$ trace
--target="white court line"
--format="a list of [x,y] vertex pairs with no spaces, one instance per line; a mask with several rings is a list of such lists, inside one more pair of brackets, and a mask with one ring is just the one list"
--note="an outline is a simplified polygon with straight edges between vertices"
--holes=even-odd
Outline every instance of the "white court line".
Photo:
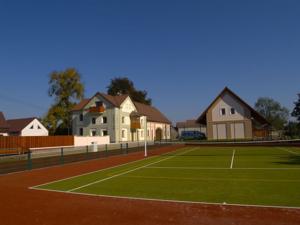
[[[231,170],[231,168],[213,167],[173,167],[161,166],[163,167],[157,166],[150,166],[145,169],[171,169],[188,170]],[[300,166],[299,168],[258,168],[260,167],[256,168],[238,168],[234,167],[236,168],[232,168],[232,170],[300,170]]]
[[284,182],[299,183],[300,181],[299,179],[258,179],[238,178],[203,178],[183,177],[178,177],[158,176],[143,176],[127,175],[129,176],[124,176],[128,178],[143,179],[149,179],[156,180],[154,179],[161,180],[178,180],[197,181],[229,181],[248,182]]
[[300,155],[300,153],[289,150],[286,148],[281,147],[277,147],[277,148],[290,153],[296,155]]
[[[38,187],[55,183],[68,180],[79,177],[104,171],[128,165],[138,162],[155,158],[163,155],[156,155],[154,156],[153,156],[146,158],[135,160],[127,163],[121,164],[115,166],[109,167],[94,171],[81,174],[65,178],[41,184],[31,187],[28,188],[30,189],[34,189]],[[74,162],[74,164],[78,164],[86,162],[87,161],[82,162],[82,161],[80,162]],[[181,148],[175,151],[173,152],[177,152],[186,148]],[[19,172],[15,172],[18,173],[23,172],[25,171],[21,171]],[[117,156],[111,156],[114,157],[119,157]],[[98,159],[92,159],[95,160],[100,160]],[[45,168],[40,168],[40,169],[44,169]],[[39,169],[35,169],[38,170],[40,170]],[[167,152],[166,154],[168,154]],[[25,172],[27,172],[26,170]]]
[[235,148],[233,151],[231,162],[230,169],[234,168],[233,167],[233,164],[235,156]]
[[115,199],[138,200],[136,201],[148,201],[157,202],[168,203],[187,204],[191,204],[196,205],[194,204],[201,205],[199,204],[206,205],[212,205],[225,207],[228,206],[242,207],[261,208],[268,208],[285,209],[296,210],[300,210],[300,207],[280,206],[276,205],[272,206],[268,205],[259,205],[243,204],[225,203],[227,204],[215,202],[193,201],[176,200],[168,199],[159,199],[149,198],[135,197],[117,196],[111,195],[93,194],[78,192],[71,192],[55,190],[48,189],[30,188],[35,190],[44,191],[60,193],[76,195],[85,196],[99,197]]
[[169,159],[174,158],[174,157],[182,155],[195,150],[198,148],[193,148],[189,150],[187,150],[179,154],[176,154],[160,160],[144,165],[121,173],[105,178],[89,183],[69,190],[66,192],[72,192],[89,186],[106,181],[114,178],[117,177],[133,172],[146,167],[152,165],[156,164],[160,162],[165,161]]

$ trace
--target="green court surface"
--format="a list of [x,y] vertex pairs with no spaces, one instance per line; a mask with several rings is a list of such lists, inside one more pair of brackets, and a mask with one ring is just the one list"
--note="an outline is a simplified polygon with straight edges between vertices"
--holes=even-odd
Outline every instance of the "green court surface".
[[171,153],[152,157],[111,168],[106,169],[37,186],[32,189],[38,189],[71,193],[77,193],[115,197],[120,197],[157,200],[186,201],[193,202],[269,206],[290,207],[300,207],[300,148],[284,147],[191,147],[183,148]]

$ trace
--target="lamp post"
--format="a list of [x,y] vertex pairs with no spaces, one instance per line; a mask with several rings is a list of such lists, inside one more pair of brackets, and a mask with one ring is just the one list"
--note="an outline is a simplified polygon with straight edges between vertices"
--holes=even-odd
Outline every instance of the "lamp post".
[[147,132],[147,118],[145,115],[145,125],[144,140],[144,157],[147,157],[148,156],[147,147],[147,135],[148,137]]

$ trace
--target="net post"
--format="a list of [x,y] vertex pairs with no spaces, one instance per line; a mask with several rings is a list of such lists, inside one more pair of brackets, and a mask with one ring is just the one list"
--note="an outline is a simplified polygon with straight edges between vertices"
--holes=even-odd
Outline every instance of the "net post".
[[60,164],[64,164],[64,151],[63,147],[61,147],[61,151],[60,160]]
[[30,170],[32,169],[32,162],[31,151],[32,150],[28,149],[27,156],[27,169]]
[[86,158],[88,158],[89,148],[88,144],[86,147]]

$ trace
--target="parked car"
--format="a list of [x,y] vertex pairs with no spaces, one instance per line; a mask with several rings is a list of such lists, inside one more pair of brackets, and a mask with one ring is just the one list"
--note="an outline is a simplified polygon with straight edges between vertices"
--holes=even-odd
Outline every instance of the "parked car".
[[203,133],[199,131],[184,131],[181,133],[180,140],[204,140],[206,139],[206,135]]

